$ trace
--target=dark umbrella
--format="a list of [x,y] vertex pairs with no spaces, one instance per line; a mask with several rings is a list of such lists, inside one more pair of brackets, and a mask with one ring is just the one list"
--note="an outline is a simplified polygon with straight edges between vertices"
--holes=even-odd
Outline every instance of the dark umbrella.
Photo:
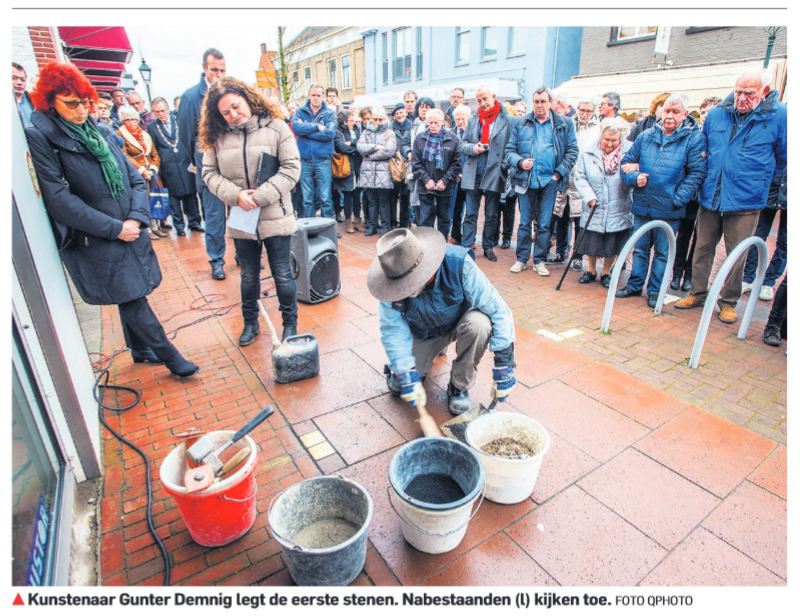
[[565,269],[561,278],[556,288],[558,292],[567,273],[574,256],[577,252],[591,220],[595,212],[597,203],[590,211],[590,214],[575,243],[571,253],[571,257],[567,261]]

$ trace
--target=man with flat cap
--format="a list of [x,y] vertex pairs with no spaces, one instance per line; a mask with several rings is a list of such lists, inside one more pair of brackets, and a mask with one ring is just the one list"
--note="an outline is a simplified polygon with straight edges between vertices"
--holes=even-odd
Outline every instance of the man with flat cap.
[[426,227],[412,229],[397,229],[386,234],[377,242],[377,255],[368,271],[368,289],[380,302],[379,310],[381,339],[390,362],[385,368],[389,390],[400,396],[412,406],[425,405],[426,395],[422,383],[434,360],[451,342],[456,342],[457,357],[453,363],[447,393],[450,413],[458,415],[471,409],[469,389],[475,384],[478,365],[489,346],[495,356],[491,397],[502,402],[512,391],[516,383],[514,372],[514,324],[511,310],[474,261],[471,249],[448,244],[440,231]]

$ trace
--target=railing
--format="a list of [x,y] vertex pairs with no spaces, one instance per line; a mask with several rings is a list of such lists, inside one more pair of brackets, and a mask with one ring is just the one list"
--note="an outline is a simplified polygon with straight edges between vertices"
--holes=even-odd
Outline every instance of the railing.
[[676,251],[676,241],[675,232],[667,222],[659,220],[654,220],[647,223],[634,232],[621,251],[617,259],[612,272],[601,328],[602,333],[608,333],[617,288],[620,275],[627,256],[635,244],[642,235],[654,228],[659,228],[666,232],[669,245],[669,252],[665,270],[654,313],[660,314],[670,280]]
[[706,298],[700,323],[688,365],[692,369],[697,369],[714,307],[718,299],[720,291],[731,269],[740,256],[754,244],[758,250],[758,265],[756,275],[738,335],[738,339],[745,339],[751,321],[768,264],[768,252],[766,243],[756,235],[745,239],[736,246],[723,263],[712,284]]

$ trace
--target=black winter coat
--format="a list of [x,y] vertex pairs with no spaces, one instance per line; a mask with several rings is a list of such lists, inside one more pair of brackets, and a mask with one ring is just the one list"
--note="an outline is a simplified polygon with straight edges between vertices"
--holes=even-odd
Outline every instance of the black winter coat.
[[627,138],[630,142],[634,142],[638,135],[647,130],[653,127],[657,120],[655,116],[647,115],[644,119],[634,125],[629,134]]
[[31,117],[33,128],[25,129],[45,208],[51,217],[73,229],[74,244],[59,252],[82,299],[88,304],[105,305],[124,303],[148,295],[160,284],[162,276],[148,233],[141,233],[137,241],[127,242],[117,239],[125,220],[132,219],[140,221],[140,229],[150,225],[149,197],[145,181],[128,160],[114,140],[106,139],[122,173],[124,189],[118,197],[113,197],[97,161],[79,141],[72,137],[67,128],[48,114],[36,110]]
[[[454,186],[462,168],[462,156],[459,151],[460,141],[456,134],[442,127],[441,131],[445,132],[442,142],[443,156],[443,170],[437,170],[435,161],[429,161],[424,158],[425,147],[430,133],[428,129],[419,132],[415,139],[411,163],[412,173],[417,182],[417,194],[430,194],[449,196],[453,194]],[[440,191],[435,190],[431,191],[427,190],[425,185],[430,178],[437,183],[441,178],[446,185],[445,190]]]
[[[345,178],[339,178],[332,176],[332,189],[344,192],[348,192],[353,191],[356,186],[362,162],[362,157],[359,153],[356,147],[361,131],[357,125],[354,126],[354,131],[357,139],[352,139],[347,125],[342,124],[338,125],[334,140],[334,144],[335,152],[348,155],[351,170],[351,174]],[[351,141],[350,145],[345,144],[346,141]]]
[[177,197],[187,195],[191,195],[196,192],[195,177],[188,169],[190,162],[180,148],[177,154],[165,137],[172,142],[176,142],[177,119],[173,116],[171,124],[173,132],[168,134],[166,130],[159,120],[155,120],[148,125],[147,130],[160,157],[159,175],[164,185],[168,190],[171,196]]

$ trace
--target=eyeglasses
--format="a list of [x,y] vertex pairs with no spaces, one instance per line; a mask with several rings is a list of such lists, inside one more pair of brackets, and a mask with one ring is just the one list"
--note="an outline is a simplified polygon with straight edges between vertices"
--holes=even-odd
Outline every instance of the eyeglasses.
[[66,100],[56,97],[56,99],[65,105],[68,109],[73,110],[77,109],[79,105],[85,109],[89,109],[92,102],[90,99],[77,100]]
[[127,118],[123,120],[123,123],[138,123],[138,120],[134,118]]
[[533,100],[533,104],[536,105],[541,106],[550,102],[552,102],[550,100],[546,99],[542,100]]
[[603,101],[598,104],[601,106],[613,106],[613,104],[605,101]]

